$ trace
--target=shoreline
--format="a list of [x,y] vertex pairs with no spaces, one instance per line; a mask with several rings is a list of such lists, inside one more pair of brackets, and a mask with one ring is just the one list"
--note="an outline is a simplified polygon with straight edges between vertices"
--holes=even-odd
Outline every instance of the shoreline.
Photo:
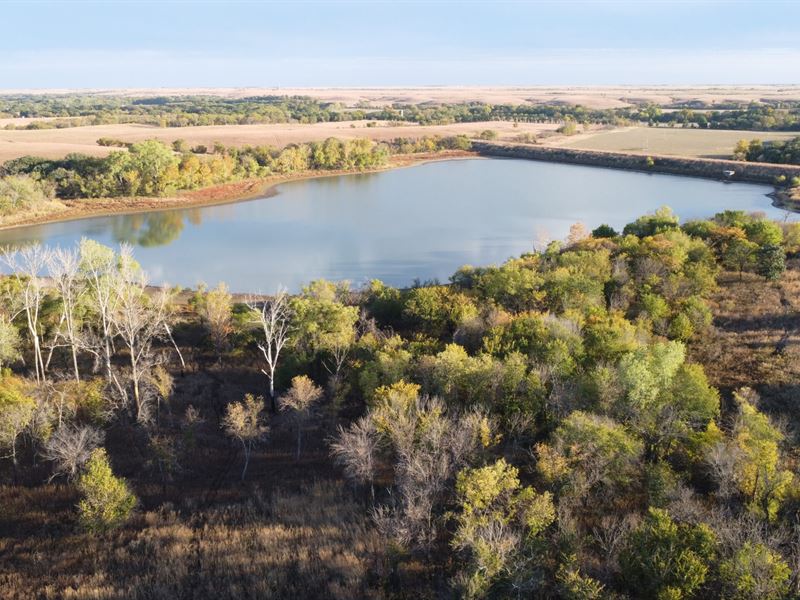
[[[0,232],[28,227],[107,216],[145,213],[223,205],[270,197],[278,194],[277,187],[290,182],[321,178],[385,172],[435,162],[466,159],[515,158],[601,168],[727,181],[716,173],[703,172],[704,167],[730,165],[733,161],[652,155],[648,157],[640,154],[575,150],[546,146],[533,146],[522,144],[475,142],[472,150],[451,150],[440,152],[397,155],[390,157],[388,164],[382,167],[360,171],[348,170],[307,171],[286,175],[274,175],[261,179],[242,180],[194,190],[188,190],[169,197],[132,197],[54,200],[64,208],[43,213],[22,214],[10,222],[0,224]],[[793,212],[800,212],[800,192],[778,187],[763,180],[764,176],[758,178],[738,177],[732,180],[741,183],[757,183],[773,186],[773,191],[765,196],[771,199],[773,206]],[[735,163],[737,167],[748,164],[760,170],[765,167],[769,170],[786,169],[787,165],[775,165],[764,163]],[[655,165],[647,168],[640,162],[646,158],[655,158]],[[789,170],[800,169],[796,166],[789,166]]]
[[432,162],[484,158],[474,151],[451,150],[442,152],[398,155],[390,158],[386,166],[374,169],[356,170],[307,171],[288,175],[275,175],[262,179],[253,179],[231,182],[194,190],[188,190],[169,197],[132,197],[56,200],[64,208],[44,213],[21,214],[15,219],[11,216],[11,222],[0,223],[0,231],[114,215],[124,215],[182,209],[188,209],[229,204],[277,195],[277,187],[286,183],[328,177],[376,173],[416,166]]

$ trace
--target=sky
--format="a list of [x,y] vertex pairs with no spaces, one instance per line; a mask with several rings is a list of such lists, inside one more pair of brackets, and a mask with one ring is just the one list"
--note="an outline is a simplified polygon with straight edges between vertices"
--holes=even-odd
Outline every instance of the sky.
[[529,85],[636,85],[800,83],[800,0],[748,2],[715,1],[555,1],[316,1],[268,2],[168,1],[62,2],[0,0],[0,88],[241,87],[354,87],[464,85],[524,86]]

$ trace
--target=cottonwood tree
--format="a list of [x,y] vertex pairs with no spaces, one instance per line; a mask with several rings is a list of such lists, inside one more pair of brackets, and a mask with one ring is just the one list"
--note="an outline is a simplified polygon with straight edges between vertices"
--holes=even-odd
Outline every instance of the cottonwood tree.
[[66,475],[71,481],[77,476],[80,470],[89,459],[93,451],[103,443],[104,435],[102,431],[87,425],[64,424],[57,429],[45,443],[45,457],[54,463],[54,472],[51,479],[59,475]]
[[78,313],[85,290],[84,282],[80,272],[80,257],[76,251],[57,248],[50,254],[48,266],[51,278],[61,300],[61,314],[59,332],[64,338],[71,352],[73,371],[75,381],[80,381],[80,376],[78,364],[78,352],[82,344],[80,337],[80,326]]
[[321,388],[313,383],[311,379],[304,375],[294,377],[290,389],[280,398],[280,410],[290,412],[296,428],[296,459],[299,460],[301,451],[302,431],[304,424],[310,417],[315,405],[324,396]]
[[240,480],[244,481],[253,447],[268,434],[269,428],[265,425],[263,416],[264,402],[263,398],[247,394],[242,402],[234,402],[228,405],[225,416],[222,421],[222,426],[227,435],[240,441],[243,448],[245,459]]
[[100,349],[96,355],[101,357],[109,383],[113,382],[112,360],[114,349],[114,338],[115,334],[112,319],[118,299],[115,293],[116,281],[118,277],[117,268],[117,258],[115,253],[112,249],[102,245],[95,241],[84,238],[79,243],[80,265],[80,270],[87,287],[86,292],[91,309],[96,313],[99,341],[98,345]]
[[[142,385],[149,377],[155,364],[155,358],[152,348],[154,342],[162,337],[166,330],[164,326],[169,317],[170,295],[166,288],[162,288],[148,295],[148,282],[146,274],[132,258],[130,246],[122,246],[119,259],[119,276],[112,278],[112,292],[115,297],[114,309],[109,316],[115,334],[122,342],[127,350],[130,369],[130,384],[132,391],[136,419],[140,422],[147,422],[150,418],[150,402],[143,392]],[[127,388],[114,376],[117,387],[123,397],[127,399],[128,395]]]
[[275,296],[265,301],[258,302],[251,299],[247,304],[251,311],[254,324],[259,328],[262,338],[257,344],[264,357],[267,367],[261,371],[269,378],[269,390],[272,413],[276,412],[276,401],[274,387],[275,374],[280,356],[284,347],[289,340],[290,325],[292,313],[289,304],[287,293],[285,289],[279,289]]
[[49,261],[50,251],[38,243],[21,249],[15,252],[5,252],[2,259],[8,267],[16,284],[16,291],[9,300],[15,314],[24,313],[28,332],[33,349],[36,382],[45,380],[45,364],[43,358],[40,317],[42,307],[47,291],[45,277],[45,271]]

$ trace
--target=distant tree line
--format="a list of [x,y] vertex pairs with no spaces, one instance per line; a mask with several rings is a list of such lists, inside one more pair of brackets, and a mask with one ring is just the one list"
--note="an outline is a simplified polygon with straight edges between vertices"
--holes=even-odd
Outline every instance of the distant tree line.
[[123,146],[126,150],[114,151],[104,158],[72,153],[61,159],[49,159],[27,156],[8,161],[0,167],[0,216],[30,208],[56,196],[62,199],[143,196],[163,196],[182,190],[191,190],[240,180],[313,171],[361,171],[385,166],[391,154],[402,154],[470,149],[470,141],[464,136],[411,139],[399,138],[388,143],[376,143],[367,139],[340,140],[332,137],[324,141],[290,145],[282,149],[265,146],[228,147],[217,142],[211,149],[202,144],[189,149],[182,140],[177,140],[170,146],[158,140],[129,143],[107,138],[98,139],[98,144],[106,146]]
[[479,102],[447,104],[394,104],[380,109],[367,107],[349,108],[339,103],[298,96],[265,96],[236,99],[207,96],[181,96],[148,98],[106,97],[100,98],[84,95],[0,95],[0,117],[23,117],[37,120],[21,125],[8,124],[6,129],[40,129],[123,123],[136,123],[167,127],[272,123],[311,123],[356,120],[413,122],[428,125],[466,122],[507,121],[561,123],[569,119],[581,124],[620,125],[641,124],[719,129],[782,130],[800,130],[800,102],[780,102],[726,103],[719,105],[708,105],[701,102],[679,104],[666,109],[651,103],[638,103],[630,107],[611,109],[592,109],[578,105],[559,104],[490,104]]

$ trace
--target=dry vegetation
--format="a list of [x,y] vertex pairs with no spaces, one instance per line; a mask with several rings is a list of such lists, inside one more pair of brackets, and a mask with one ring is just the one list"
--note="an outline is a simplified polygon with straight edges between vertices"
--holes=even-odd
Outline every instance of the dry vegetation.
[[748,102],[760,100],[795,100],[800,98],[800,85],[752,85],[748,86],[575,86],[564,87],[542,86],[519,87],[431,86],[412,88],[391,87],[387,88],[154,88],[87,90],[62,89],[42,90],[7,90],[7,93],[91,93],[101,96],[149,97],[191,94],[236,98],[243,98],[264,95],[295,95],[306,96],[325,101],[355,105],[384,106],[394,103],[455,103],[475,101],[497,104],[550,103],[579,104],[592,108],[614,108],[628,106],[636,102],[650,102],[658,104],[693,101],[716,103],[728,101]]
[[745,385],[753,387],[762,395],[765,408],[787,417],[796,418],[797,401],[800,397],[800,260],[794,259],[781,280],[772,284],[764,284],[763,279],[751,274],[736,275],[728,272],[719,277],[720,289],[711,300],[715,317],[713,333],[695,347],[698,361],[704,364],[713,384],[726,393]]
[[162,128],[133,124],[119,124],[43,130],[0,130],[0,162],[27,155],[58,159],[70,153],[80,153],[96,156],[104,156],[119,148],[98,146],[97,139],[105,137],[132,143],[150,139],[158,139],[167,143],[183,138],[190,147],[201,144],[211,147],[216,141],[228,146],[261,145],[283,147],[289,144],[324,140],[330,137],[348,139],[367,138],[378,141],[386,141],[398,138],[418,138],[437,135],[442,137],[458,135],[477,137],[480,132],[489,129],[497,132],[499,139],[510,140],[524,133],[535,135],[558,128],[557,124],[519,123],[517,127],[511,122],[465,123],[435,126],[423,126],[412,124],[387,126],[383,123],[367,128],[367,121],[346,121],[314,124],[272,124],[207,126]]
[[699,157],[720,158],[730,158],[738,140],[757,138],[763,140],[788,140],[796,137],[796,132],[761,132],[726,130],[704,130],[688,128],[642,127],[630,127],[617,129],[593,131],[572,136],[555,139],[548,143],[562,147],[590,150]]

